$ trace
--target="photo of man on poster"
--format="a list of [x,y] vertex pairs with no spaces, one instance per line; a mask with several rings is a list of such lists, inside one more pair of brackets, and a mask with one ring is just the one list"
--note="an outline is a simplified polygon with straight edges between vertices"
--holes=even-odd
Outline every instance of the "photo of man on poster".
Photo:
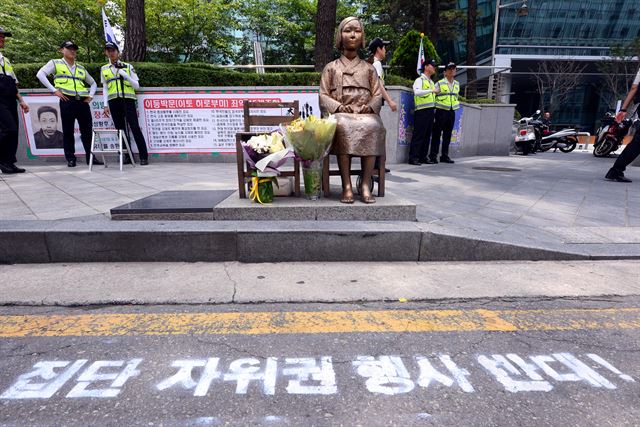
[[39,128],[39,130],[33,134],[36,148],[41,149],[63,149],[63,134],[60,128],[59,119],[59,111],[53,106],[49,105],[45,105],[38,108],[36,117],[33,118],[34,129]]

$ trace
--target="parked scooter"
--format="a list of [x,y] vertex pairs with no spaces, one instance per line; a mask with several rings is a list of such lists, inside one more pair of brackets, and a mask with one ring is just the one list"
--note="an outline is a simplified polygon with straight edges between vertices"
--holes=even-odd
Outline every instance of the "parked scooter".
[[530,118],[521,118],[516,124],[515,147],[516,153],[520,153],[523,155],[527,155],[534,150],[534,146],[536,142],[536,138],[534,126],[529,123],[534,119]]
[[619,124],[615,119],[615,115],[612,111],[608,111],[600,122],[602,123],[600,127],[596,132],[596,140],[593,151],[594,156],[599,157],[606,157],[617,150],[622,144],[624,138],[627,134],[633,123],[633,120],[626,118]]
[[534,152],[537,151],[545,152],[553,148],[554,152],[558,149],[564,153],[568,153],[572,151],[577,147],[578,141],[578,130],[569,128],[555,132],[551,132],[548,125],[547,125],[540,120],[541,113],[538,109],[532,117],[530,124],[534,127],[536,138],[534,148]]
[[577,147],[578,141],[578,134],[577,130],[568,128],[555,132],[551,132],[547,126],[543,124],[542,132],[542,136],[541,140],[537,141],[536,148],[543,152],[545,152],[553,148],[554,152],[558,149],[564,153],[568,153],[572,151]]

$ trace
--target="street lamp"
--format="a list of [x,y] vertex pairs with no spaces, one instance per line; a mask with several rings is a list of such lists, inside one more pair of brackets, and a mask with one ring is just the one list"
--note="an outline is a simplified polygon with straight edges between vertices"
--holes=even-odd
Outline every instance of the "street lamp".
[[[497,44],[497,38],[498,28],[500,9],[513,6],[519,4],[521,4],[517,11],[519,16],[524,17],[528,15],[529,11],[527,4],[527,0],[522,0],[502,5],[500,0],[496,0],[496,7],[494,23],[493,39],[492,48],[492,66],[496,67],[495,66],[495,59]],[[489,94],[489,98],[493,98],[493,79],[495,71],[495,68],[494,68],[490,77],[488,92]]]

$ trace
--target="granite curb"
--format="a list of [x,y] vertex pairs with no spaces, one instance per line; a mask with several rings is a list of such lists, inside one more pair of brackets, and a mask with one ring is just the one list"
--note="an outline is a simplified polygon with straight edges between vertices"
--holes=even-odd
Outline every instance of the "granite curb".
[[259,262],[346,261],[509,261],[640,259],[640,244],[583,244],[543,243],[529,244],[505,236],[503,240],[490,236],[457,234],[438,230],[423,223],[407,222],[369,222],[335,221],[327,222],[267,221],[110,221],[105,218],[87,221],[62,220],[50,221],[0,221],[0,263],[145,262],[214,262],[237,261],[249,263]]

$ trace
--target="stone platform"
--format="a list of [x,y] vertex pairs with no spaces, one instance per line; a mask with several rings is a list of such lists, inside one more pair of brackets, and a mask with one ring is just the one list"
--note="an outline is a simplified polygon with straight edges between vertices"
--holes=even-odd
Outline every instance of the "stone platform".
[[300,197],[276,197],[274,203],[262,205],[247,199],[239,199],[237,191],[217,190],[189,191],[166,191],[111,209],[110,213],[113,220],[202,220],[235,221],[339,221],[347,220],[364,221],[416,221],[416,205],[408,201],[387,192],[385,197],[376,198],[376,204],[365,204],[356,199],[355,204],[347,205],[339,202],[339,191],[336,187],[332,192],[332,197],[313,201]]

